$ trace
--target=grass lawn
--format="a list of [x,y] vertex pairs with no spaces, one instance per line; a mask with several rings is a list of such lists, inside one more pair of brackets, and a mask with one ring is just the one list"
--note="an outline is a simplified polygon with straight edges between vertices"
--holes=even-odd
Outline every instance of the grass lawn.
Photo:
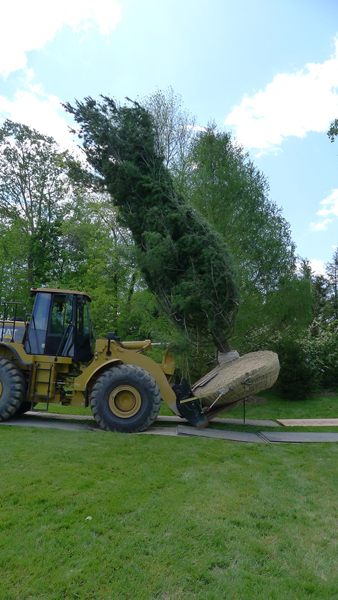
[[[250,404],[246,406],[246,417],[250,419],[279,419],[288,418],[338,418],[338,394],[331,393],[319,395],[315,395],[305,400],[299,401],[284,400],[280,399],[276,393],[272,391],[263,391],[260,395],[268,399],[268,403],[260,404]],[[242,407],[237,407],[221,416],[238,417],[242,418],[243,412]]]
[[[239,444],[212,439],[168,438],[96,432],[76,432],[4,426],[0,428],[1,455],[0,462],[0,600],[59,600],[63,599],[114,600],[198,600],[338,599],[338,444]],[[267,404],[247,406],[247,418],[277,418],[337,416],[338,397],[325,396],[299,403],[280,402],[272,393]],[[241,416],[241,409],[235,409],[224,416]]]

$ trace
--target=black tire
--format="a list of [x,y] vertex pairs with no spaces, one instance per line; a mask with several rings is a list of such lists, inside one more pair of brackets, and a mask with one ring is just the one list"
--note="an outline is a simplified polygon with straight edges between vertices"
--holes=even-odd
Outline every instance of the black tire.
[[6,421],[18,411],[24,400],[26,393],[26,386],[24,377],[21,371],[14,363],[7,359],[1,357],[0,362],[0,421]]
[[92,412],[94,417],[102,429],[127,433],[131,433],[143,431],[155,421],[161,406],[161,394],[155,379],[146,371],[138,366],[128,365],[118,365],[104,372],[98,379],[92,389],[90,403]]

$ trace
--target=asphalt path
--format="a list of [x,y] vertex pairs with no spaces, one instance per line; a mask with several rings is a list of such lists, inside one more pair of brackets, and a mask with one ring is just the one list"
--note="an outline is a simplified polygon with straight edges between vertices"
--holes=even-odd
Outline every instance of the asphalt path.
[[[214,419],[213,423],[232,424],[253,425],[265,427],[278,427],[279,431],[261,431],[257,433],[245,431],[233,431],[221,429],[197,429],[187,424],[185,420],[174,416],[170,417],[160,416],[157,420],[158,426],[153,426],[137,435],[158,435],[162,436],[199,437],[219,439],[230,441],[249,443],[309,443],[338,442],[338,433],[332,432],[289,432],[283,427],[282,429],[275,421],[251,420],[246,420],[245,424],[241,419]],[[48,413],[29,412],[25,414],[0,423],[4,426],[27,427],[58,429],[69,431],[87,431],[101,434],[110,433],[102,431],[92,416],[72,415]],[[167,424],[176,424],[176,426],[164,426]]]

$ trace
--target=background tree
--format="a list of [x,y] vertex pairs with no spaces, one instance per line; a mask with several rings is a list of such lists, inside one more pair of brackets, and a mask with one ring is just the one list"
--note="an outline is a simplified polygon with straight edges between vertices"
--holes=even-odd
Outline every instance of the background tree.
[[195,134],[196,126],[196,117],[185,108],[183,106],[182,97],[174,92],[173,88],[170,87],[165,90],[159,90],[142,99],[140,103],[151,113],[153,122],[155,137],[155,145],[157,153],[163,157],[164,164],[170,171],[173,177],[178,191],[182,191],[190,170],[188,153]]
[[315,321],[321,321],[325,322],[327,318],[328,314],[328,308],[329,286],[327,278],[323,275],[313,275],[312,278],[313,283],[314,299],[313,313]]
[[331,319],[338,321],[338,248],[336,248],[333,255],[331,262],[327,263],[326,268],[326,272],[328,281],[329,301],[329,305],[330,309],[329,314]]
[[37,284],[42,284],[55,275],[58,266],[60,245],[60,229],[63,213],[62,204],[69,190],[69,180],[67,176],[67,163],[69,156],[67,152],[61,152],[53,139],[21,124],[6,120],[0,131],[0,215],[2,222],[2,234],[7,230],[15,231],[19,237],[22,250],[25,254],[25,266],[27,287]]
[[74,198],[66,205],[67,211],[63,222],[62,231],[65,254],[61,280],[63,287],[85,290],[93,299],[93,316],[98,334],[105,334],[110,330],[116,331],[126,339],[128,332],[121,319],[121,313],[123,306],[131,300],[140,279],[135,266],[133,243],[129,230],[120,226],[117,221],[117,210],[112,204],[108,195],[83,192]]
[[331,121],[330,127],[327,133],[328,136],[331,142],[334,142],[336,137],[338,136],[338,119],[335,119],[332,123]]
[[0,302],[11,300],[19,300],[24,301],[27,297],[27,254],[26,239],[22,237],[21,225],[14,223],[12,227],[2,223],[0,225]]
[[282,327],[287,324],[299,327],[311,323],[311,292],[309,283],[304,276],[299,276],[296,272],[295,248],[291,238],[290,227],[278,208],[269,198],[269,186],[264,176],[254,165],[248,155],[229,133],[220,132],[214,124],[210,124],[206,130],[197,133],[192,141],[189,154],[190,166],[190,175],[187,181],[186,194],[192,206],[211,222],[224,239],[234,258],[240,282],[242,300],[236,322],[233,343],[243,351],[250,351],[261,345],[277,327]]
[[191,175],[189,181],[191,203],[211,222],[223,236],[236,259],[236,263],[246,272],[254,288],[267,291],[276,289],[279,279],[294,269],[295,264],[294,245],[291,238],[289,225],[282,216],[280,210],[269,198],[269,186],[264,176],[255,166],[239,144],[233,140],[229,133],[219,132],[215,125],[210,125],[206,131],[198,133],[193,141],[190,159],[191,165]]

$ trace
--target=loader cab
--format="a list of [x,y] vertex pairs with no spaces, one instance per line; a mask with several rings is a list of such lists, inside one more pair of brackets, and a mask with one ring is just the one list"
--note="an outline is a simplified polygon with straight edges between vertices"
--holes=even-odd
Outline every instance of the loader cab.
[[31,294],[35,297],[33,309],[25,342],[25,350],[27,354],[68,357],[80,362],[87,362],[93,358],[94,340],[90,317],[89,305],[91,301],[90,297],[84,293],[66,290],[40,288],[31,290]]

